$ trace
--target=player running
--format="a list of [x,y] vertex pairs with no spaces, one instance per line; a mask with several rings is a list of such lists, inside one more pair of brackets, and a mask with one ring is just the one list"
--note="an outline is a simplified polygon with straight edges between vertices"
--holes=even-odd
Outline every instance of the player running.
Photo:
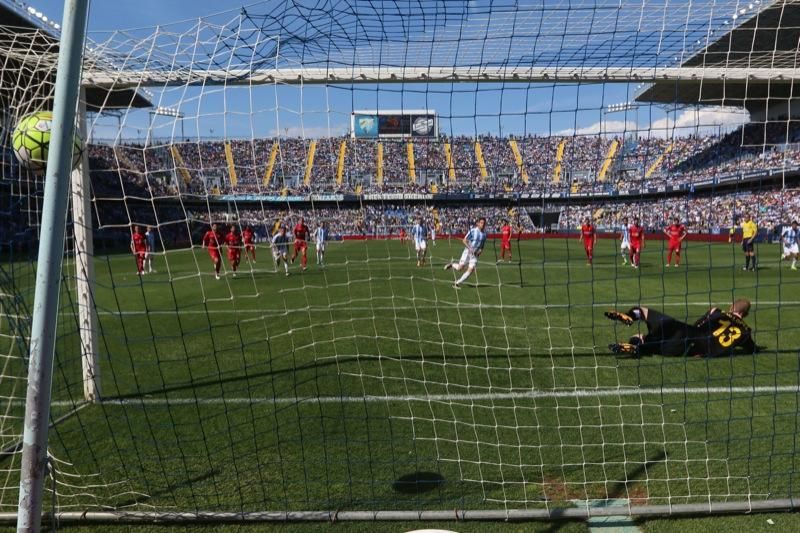
[[[503,219],[501,223],[502,225],[500,229],[501,237],[501,251],[499,263],[503,261],[510,262],[512,258],[511,240],[512,234],[512,227],[507,219]],[[506,258],[506,253],[508,257]]]
[[587,265],[591,266],[593,262],[593,250],[597,240],[596,230],[594,225],[591,222],[590,218],[586,217],[584,221],[579,236],[579,240],[582,240],[587,258]]
[[466,264],[468,269],[453,285],[454,288],[460,288],[460,286],[471,274],[475,270],[478,259],[484,247],[486,239],[485,227],[486,223],[486,218],[480,217],[473,229],[472,227],[462,240],[465,248],[458,263],[449,263],[444,266],[445,270],[453,269],[460,272]]
[[666,227],[663,231],[668,238],[668,252],[666,264],[667,269],[669,267],[672,261],[673,252],[675,255],[675,267],[680,267],[680,261],[682,243],[688,233],[685,226],[681,224],[679,218],[675,217],[672,222],[672,224]]
[[790,226],[784,228],[781,235],[781,239],[783,246],[783,251],[782,260],[792,259],[791,268],[793,270],[798,270],[796,265],[799,255],[800,257],[800,229],[797,221],[793,221]]
[[742,232],[742,248],[745,255],[745,265],[743,268],[744,271],[756,271],[756,259],[754,243],[758,230],[756,223],[753,221],[749,213],[744,215],[744,219],[741,224]]
[[289,262],[288,253],[289,245],[291,240],[286,231],[286,227],[282,225],[272,239],[272,252],[275,270],[276,272],[278,267],[282,261],[286,277],[289,276],[288,264]]
[[252,263],[256,263],[256,250],[254,242],[254,233],[251,227],[248,225],[243,229],[242,234],[242,238],[244,246],[245,255]]
[[426,225],[424,225],[421,217],[417,217],[416,223],[411,230],[411,235],[414,241],[417,260],[417,267],[421,267],[425,264],[425,260],[427,249],[427,241],[428,229]]
[[641,225],[639,219],[635,217],[633,224],[628,229],[630,237],[630,264],[634,269],[638,269],[640,265],[640,256],[645,244],[645,236],[644,229]]
[[138,226],[134,226],[130,246],[131,251],[134,255],[137,269],[137,274],[141,277],[144,273],[144,267],[145,260],[147,253],[147,244],[146,237],[141,232],[141,228]]
[[307,242],[310,236],[310,229],[305,223],[303,217],[300,217],[298,222],[295,226],[293,231],[294,235],[294,249],[291,260],[293,264],[299,252],[301,255],[301,267],[304,272],[307,268],[307,250],[308,246]]
[[317,263],[320,267],[324,267],[325,264],[324,259],[326,248],[326,244],[329,238],[328,233],[327,225],[324,221],[320,221],[314,233],[314,239],[316,250],[316,259]]
[[713,307],[691,325],[679,321],[655,310],[637,306],[624,313],[613,311],[605,312],[606,317],[629,326],[638,320],[645,321],[647,325],[647,335],[636,334],[626,343],[613,343],[608,346],[613,353],[635,358],[645,355],[712,357],[731,355],[738,347],[746,353],[757,353],[765,348],[756,345],[750,327],[743,321],[749,312],[751,305],[750,301],[742,298],[734,301],[726,312]]
[[227,255],[229,263],[233,272],[233,277],[236,277],[239,264],[241,259],[242,243],[242,238],[238,233],[235,225],[231,225],[228,233],[225,238],[225,243],[227,247]]
[[222,237],[219,232],[217,224],[213,223],[208,231],[204,234],[202,242],[202,247],[208,249],[208,253],[214,266],[216,280],[220,280],[220,276],[221,258],[219,249],[220,245],[223,241]]
[[152,226],[147,226],[146,231],[144,235],[146,240],[147,247],[147,251],[145,257],[145,262],[144,267],[147,268],[147,273],[155,273],[155,270],[153,268],[153,256],[155,253],[156,248],[155,237],[155,232]]

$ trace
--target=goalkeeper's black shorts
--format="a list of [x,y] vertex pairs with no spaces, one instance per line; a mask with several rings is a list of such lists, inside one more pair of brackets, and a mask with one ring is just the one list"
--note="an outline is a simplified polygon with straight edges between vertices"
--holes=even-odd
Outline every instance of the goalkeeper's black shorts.
[[648,309],[648,316],[646,322],[648,331],[639,347],[639,355],[683,356],[689,351],[695,335],[695,328],[653,309]]

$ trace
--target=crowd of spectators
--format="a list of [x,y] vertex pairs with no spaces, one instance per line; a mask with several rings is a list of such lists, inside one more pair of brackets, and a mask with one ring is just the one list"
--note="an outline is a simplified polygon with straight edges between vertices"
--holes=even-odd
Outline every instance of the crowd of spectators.
[[[288,210],[263,201],[261,209],[230,212],[231,204],[209,203],[206,210],[186,210],[181,202],[157,203],[154,199],[184,196],[206,199],[215,194],[305,195],[312,193],[472,193],[523,192],[537,193],[598,192],[685,184],[733,172],[763,171],[800,164],[800,129],[789,123],[747,126],[728,134],[666,138],[617,139],[598,135],[503,138],[491,136],[411,140],[417,182],[409,180],[409,140],[326,138],[316,140],[296,138],[233,140],[228,144],[238,180],[234,188],[231,183],[226,145],[223,141],[184,142],[172,145],[90,144],[89,153],[99,238],[107,234],[123,241],[131,223],[158,225],[164,242],[176,246],[194,242],[197,228],[212,220],[251,224],[263,240],[280,224],[303,216],[314,223],[325,219],[334,235],[387,236],[411,227],[416,216],[422,216],[443,235],[463,233],[478,216],[487,216],[489,229],[499,227],[500,219],[509,218],[525,232],[573,229],[588,215],[604,230],[617,226],[623,216],[639,217],[647,228],[658,229],[672,216],[678,216],[692,232],[715,232],[735,224],[739,216],[749,208],[761,225],[770,226],[800,217],[800,195],[797,190],[736,193],[708,198],[691,195],[631,202],[612,199],[536,207],[557,213],[557,223],[547,228],[536,228],[524,209],[475,204],[425,206],[366,202],[358,206],[344,205],[334,208]],[[618,144],[607,180],[596,179],[607,160],[612,143]],[[312,142],[315,147],[313,167],[306,184],[306,169]],[[517,149],[529,183],[523,182],[513,144]],[[269,184],[264,184],[274,147],[275,158]],[[339,181],[339,159],[343,144],[346,156]],[[380,159],[383,166],[382,181],[376,178]]]
[[[523,233],[575,230],[587,216],[594,221],[600,231],[613,231],[620,226],[623,217],[638,218],[648,231],[660,231],[677,216],[691,233],[718,233],[738,224],[745,213],[751,214],[761,228],[771,228],[800,218],[800,188],[757,192],[744,192],[704,198],[674,198],[655,201],[622,202],[610,201],[601,203],[571,204],[567,206],[547,205],[535,207],[486,205],[472,203],[455,206],[440,206],[388,203],[366,203],[360,206],[288,209],[268,206],[257,210],[239,210],[235,214],[224,210],[207,210],[189,214],[191,221],[207,224],[211,221],[250,225],[263,240],[282,224],[291,229],[299,217],[304,217],[309,225],[325,221],[333,236],[397,236],[403,228],[407,233],[419,216],[441,236],[462,234],[472,226],[479,217],[486,217],[488,230],[495,233],[505,218]],[[541,210],[557,213],[558,222],[551,227],[537,227],[533,221]]]
[[678,217],[691,233],[718,233],[722,229],[737,225],[744,214],[749,213],[762,228],[771,228],[800,218],[800,188],[755,192],[743,192],[699,198],[682,197],[649,201],[623,202],[611,201],[569,205],[569,207],[547,206],[552,210],[560,211],[558,228],[562,230],[575,229],[587,217],[591,218],[600,230],[606,230],[619,227],[624,216],[631,221],[638,217],[645,229],[659,231],[674,217]]
[[498,231],[503,220],[508,220],[521,231],[530,233],[536,230],[529,216],[521,209],[492,205],[469,205],[453,207],[438,207],[387,203],[375,204],[365,204],[359,207],[282,209],[269,207],[257,210],[249,209],[232,212],[221,210],[208,210],[189,213],[190,222],[208,224],[212,222],[245,225],[253,228],[259,240],[264,240],[283,224],[291,230],[301,216],[312,227],[320,222],[326,222],[331,235],[335,238],[345,236],[356,236],[377,237],[398,236],[403,229],[408,235],[418,216],[439,235],[452,235],[465,233],[479,217],[486,217],[488,231]]
[[[381,192],[454,192],[607,193],[690,184],[724,175],[800,166],[800,128],[793,122],[748,125],[726,135],[708,135],[665,138],[647,137],[621,139],[597,135],[505,138],[489,136],[429,139],[417,137],[411,141],[416,180],[411,180],[407,140],[337,137],[314,140],[297,138],[230,140],[229,145],[237,182],[233,184],[224,141],[178,142],[172,145],[89,145],[92,168],[118,169],[124,177],[150,189],[154,196],[183,193],[196,194],[285,194]],[[345,148],[345,162],[339,175],[339,160],[342,144]],[[515,140],[522,166],[518,165],[510,143]],[[313,164],[308,168],[311,144],[315,146]],[[274,145],[276,157],[268,173]],[[480,143],[482,158],[478,155],[475,143]],[[606,173],[600,171],[610,158]],[[619,148],[611,155],[612,142]],[[450,147],[449,165],[446,144]]]

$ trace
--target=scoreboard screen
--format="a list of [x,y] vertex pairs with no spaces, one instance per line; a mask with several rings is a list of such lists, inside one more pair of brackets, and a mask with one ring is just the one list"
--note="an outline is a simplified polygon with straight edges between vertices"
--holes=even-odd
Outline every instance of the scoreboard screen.
[[438,137],[438,120],[435,112],[425,110],[423,111],[401,112],[377,112],[361,111],[353,112],[351,116],[351,136],[359,138],[406,137]]

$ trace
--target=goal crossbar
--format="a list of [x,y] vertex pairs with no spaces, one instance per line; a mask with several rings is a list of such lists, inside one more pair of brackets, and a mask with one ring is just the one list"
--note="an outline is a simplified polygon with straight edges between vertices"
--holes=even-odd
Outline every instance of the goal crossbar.
[[113,72],[84,70],[83,85],[113,89],[121,89],[148,86],[210,85],[217,84],[231,85],[282,84],[288,85],[345,83],[349,84],[457,82],[558,82],[563,83],[586,82],[643,83],[661,81],[720,83],[734,81],[746,81],[751,83],[790,82],[800,74],[800,68],[667,67],[663,68],[627,67],[610,68],[596,67],[397,67],[374,66],[365,67],[308,68],[304,67],[255,70],[200,70],[172,71],[148,70]]
[[[666,505],[636,505],[592,506],[576,500],[575,507],[556,507],[544,509],[468,510],[390,511],[338,511],[330,510],[308,511],[224,512],[180,512],[114,511],[46,513],[43,517],[45,522],[70,523],[159,523],[163,524],[198,523],[295,522],[371,521],[405,521],[532,520],[570,520],[619,516],[660,517],[695,516],[713,514],[789,511],[800,508],[800,499],[794,498],[772,500]],[[0,523],[12,523],[15,519],[15,513],[0,513]]]

